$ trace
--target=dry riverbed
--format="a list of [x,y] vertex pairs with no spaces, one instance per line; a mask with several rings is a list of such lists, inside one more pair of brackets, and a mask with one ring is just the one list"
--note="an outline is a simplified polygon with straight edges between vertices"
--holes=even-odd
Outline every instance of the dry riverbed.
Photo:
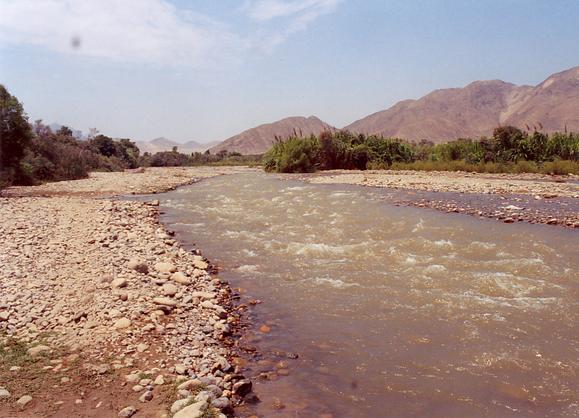
[[245,171],[238,168],[178,168],[174,169],[148,169],[143,173],[95,173],[88,179],[8,189],[0,200],[0,416],[78,416],[201,417],[222,416],[251,389],[251,383],[236,373],[224,341],[238,320],[226,308],[231,290],[210,274],[211,266],[201,255],[185,251],[158,222],[158,201],[139,202],[107,199],[117,194],[161,192],[208,177]]
[[385,193],[385,198],[395,204],[431,208],[451,213],[461,213],[496,219],[508,223],[523,221],[575,228],[579,228],[579,176],[553,176],[533,174],[490,174],[455,172],[378,171],[352,171],[336,170],[309,175],[303,175],[302,179],[311,183],[326,184],[352,184],[370,187],[383,188],[392,193]]

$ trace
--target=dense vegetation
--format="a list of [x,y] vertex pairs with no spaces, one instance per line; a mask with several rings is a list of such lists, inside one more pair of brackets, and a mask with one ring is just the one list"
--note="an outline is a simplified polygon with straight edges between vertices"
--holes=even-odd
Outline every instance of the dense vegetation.
[[31,185],[46,181],[55,181],[85,178],[90,171],[117,171],[144,166],[162,167],[167,166],[224,165],[258,164],[262,156],[243,156],[238,153],[230,153],[223,151],[213,156],[209,152],[201,153],[197,152],[190,155],[179,153],[176,147],[171,151],[140,155],[138,147],[129,139],[113,139],[94,130],[86,141],[74,137],[72,130],[65,126],[54,132],[40,120],[31,125],[19,100],[9,93],[4,86],[0,85],[0,188],[10,185]]
[[281,172],[311,172],[316,170],[341,169],[387,169],[440,170],[488,172],[536,172],[558,174],[579,173],[579,134],[569,133],[555,133],[550,135],[537,131],[529,133],[514,127],[496,127],[491,138],[469,139],[460,139],[446,143],[436,145],[428,141],[412,143],[400,139],[350,133],[346,131],[324,132],[318,136],[303,137],[293,136],[283,141],[278,139],[271,149],[264,155],[263,165],[266,171]]
[[262,155],[245,155],[235,152],[220,151],[216,154],[211,154],[207,151],[203,153],[199,152],[195,152],[188,154],[179,153],[177,147],[174,147],[172,151],[165,151],[152,154],[145,152],[139,161],[141,166],[163,167],[178,166],[191,166],[214,165],[257,165],[261,160]]
[[21,104],[0,84],[0,188],[11,184],[30,185],[45,181],[54,181],[84,178],[91,171],[115,171],[137,167],[139,160],[139,151],[135,144],[128,139],[114,140],[104,135],[95,134],[87,140],[80,140],[74,137],[72,131],[64,126],[55,133],[40,121],[30,124]]

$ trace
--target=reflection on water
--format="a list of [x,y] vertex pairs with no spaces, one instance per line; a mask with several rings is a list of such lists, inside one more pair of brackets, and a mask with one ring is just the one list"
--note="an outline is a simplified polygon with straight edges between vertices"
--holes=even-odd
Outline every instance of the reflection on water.
[[[458,215],[450,215],[422,209],[394,207],[380,201],[380,190],[345,186],[307,185],[259,174],[215,178],[165,194],[166,221],[180,233],[181,240],[197,243],[206,255],[220,265],[223,277],[264,301],[263,312],[274,313],[270,331],[258,345],[299,352],[301,357],[290,365],[289,376],[258,387],[266,400],[261,407],[270,416],[315,416],[326,413],[338,417],[425,416],[454,417],[477,416],[579,416],[579,332],[578,232],[572,230],[517,224],[509,225]],[[275,391],[286,407],[276,412],[268,408],[267,394]]]

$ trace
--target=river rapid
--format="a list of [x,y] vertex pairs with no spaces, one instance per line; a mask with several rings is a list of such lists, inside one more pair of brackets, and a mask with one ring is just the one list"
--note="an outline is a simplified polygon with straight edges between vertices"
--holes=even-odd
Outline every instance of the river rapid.
[[[266,360],[249,367],[271,373],[270,381],[256,381],[256,394],[264,401],[255,407],[262,416],[339,417],[531,417],[579,416],[579,232],[562,228],[524,224],[503,224],[495,221],[425,209],[393,206],[384,200],[384,190],[343,185],[315,185],[258,173],[213,178],[160,195],[164,221],[185,245],[197,245],[210,260],[220,266],[220,277],[244,289],[245,297],[264,301],[253,309],[257,327],[266,322],[266,333],[257,332],[253,342],[263,351],[299,352],[298,360],[284,359],[282,365]],[[285,373],[272,373],[281,367]]]

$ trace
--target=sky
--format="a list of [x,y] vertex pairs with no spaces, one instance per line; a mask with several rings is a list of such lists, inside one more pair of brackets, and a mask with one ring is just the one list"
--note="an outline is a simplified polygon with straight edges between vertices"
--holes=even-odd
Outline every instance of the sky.
[[181,142],[223,140],[253,126],[291,116],[316,116],[338,128],[370,114],[387,108],[401,100],[420,97],[437,88],[460,87],[477,80],[499,79],[517,84],[538,84],[551,74],[579,65],[579,0],[189,0],[0,0],[0,82],[23,103],[31,121],[41,119],[48,124],[56,122],[87,132],[92,127],[112,137],[148,140],[162,136]]

